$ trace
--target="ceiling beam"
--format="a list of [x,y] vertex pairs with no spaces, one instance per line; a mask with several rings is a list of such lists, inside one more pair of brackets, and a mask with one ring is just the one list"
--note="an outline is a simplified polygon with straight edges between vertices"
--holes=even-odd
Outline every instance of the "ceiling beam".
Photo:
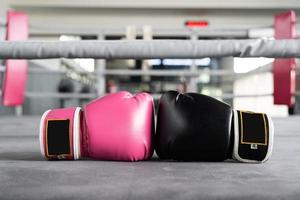
[[249,1],[231,0],[222,1],[218,0],[201,1],[193,0],[167,0],[163,1],[159,0],[108,0],[88,0],[84,1],[80,0],[53,0],[49,1],[31,0],[10,0],[9,3],[10,7],[16,7],[47,8],[131,8],[164,9],[300,9],[300,0],[253,0]]

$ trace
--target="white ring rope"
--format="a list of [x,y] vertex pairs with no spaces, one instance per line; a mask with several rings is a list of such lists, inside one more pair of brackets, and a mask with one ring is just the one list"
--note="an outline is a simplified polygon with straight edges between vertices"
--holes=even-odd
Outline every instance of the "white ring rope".
[[291,58],[296,57],[300,58],[300,40],[282,40],[260,39],[250,39],[246,40],[198,40],[194,41],[190,40],[153,40],[149,41],[139,40],[130,41],[126,40],[108,41],[67,41],[63,42],[57,41],[6,41],[0,42],[0,59],[37,59],[60,58],[85,58],[108,59],[141,59],[164,58],[193,58],[234,56],[237,57],[270,57]]
[[[33,98],[51,98],[72,99],[93,99],[98,97],[100,96],[95,93],[67,93],[49,92],[26,92],[25,95],[26,97]],[[266,97],[273,96],[273,94],[272,93],[258,94],[238,94],[228,93],[224,93],[221,95],[209,95],[216,98],[228,99],[239,98],[253,98]],[[150,94],[152,95],[154,99],[159,99],[161,95],[162,94]],[[298,91],[292,96],[300,96],[300,91]],[[0,89],[0,96],[2,95],[2,91]]]
[[[272,72],[269,70],[263,70],[255,72],[241,73],[235,73],[234,71],[230,70],[199,70],[195,71],[185,70],[157,70],[159,69],[151,70],[137,70],[117,69],[114,69],[110,70],[106,70],[102,72],[75,72],[78,74],[85,75],[100,75],[98,76],[105,75],[126,76],[141,76],[145,75],[152,76],[159,76],[168,77],[172,76],[179,77],[197,77],[202,74],[204,74],[214,76],[235,76],[239,77],[241,76],[245,76],[248,74],[256,74],[264,72]],[[67,72],[68,71],[60,70],[46,70],[31,68],[33,69],[28,69],[28,73],[33,74],[53,74],[51,75],[60,74],[66,74]],[[0,72],[4,72],[6,68],[0,68]]]

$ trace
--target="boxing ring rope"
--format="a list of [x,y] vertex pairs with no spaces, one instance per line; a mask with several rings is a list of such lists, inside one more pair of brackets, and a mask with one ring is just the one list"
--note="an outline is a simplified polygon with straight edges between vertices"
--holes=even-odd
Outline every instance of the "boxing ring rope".
[[[99,96],[95,93],[69,93],[49,92],[38,92],[26,91],[24,96],[31,98],[47,98],[51,97],[51,98],[72,99],[92,99],[97,97]],[[224,93],[220,95],[213,95],[213,97],[217,98],[228,99],[237,98],[262,97],[266,97],[274,95],[272,93],[264,94],[238,94]],[[38,72],[37,74],[48,74],[54,72],[54,74],[62,74],[66,72],[60,71],[51,71],[33,70],[29,70],[29,72],[36,74],[36,72]],[[161,95],[162,94],[150,94],[152,95],[154,99],[159,99]],[[147,73],[136,73],[136,75],[150,75]],[[114,75],[131,75],[129,74],[120,74],[112,73]],[[162,74],[158,74],[158,76],[165,76],[166,72]],[[172,74],[168,76],[179,76],[177,73],[177,75],[172,73]],[[249,73],[245,73],[240,76],[244,76],[249,75]],[[217,72],[218,76],[222,76],[222,72],[218,73]],[[186,74],[186,76],[191,76],[194,74]],[[3,67],[2,70],[0,67],[0,72],[3,71]],[[0,89],[0,97],[2,92]],[[119,71],[117,70],[110,70],[113,71]],[[122,72],[127,70],[121,70]],[[98,73],[102,75],[104,74],[102,73]],[[219,71],[217,70],[212,70],[215,71]],[[133,71],[137,71],[139,70],[135,70]],[[180,70],[176,70],[174,71],[178,71]],[[256,72],[259,73],[261,72]]]
[[[191,37],[193,34],[199,37],[212,38],[252,38],[273,37],[275,28],[274,25],[266,26],[249,27],[244,25],[240,26],[235,25],[231,26],[225,25],[227,26],[207,27],[197,28],[189,27],[175,28],[167,27],[161,28],[157,27],[153,27],[152,30],[153,35],[158,36],[174,36]],[[48,34],[57,35],[83,35],[81,34],[97,35],[101,34],[102,35],[125,36],[126,26],[114,28],[110,27],[92,27],[82,29],[81,27],[73,27],[57,26],[57,23],[55,26],[51,26],[39,23],[30,23],[29,26],[31,36],[50,35]],[[136,32],[137,36],[143,36],[143,27],[136,26]],[[296,31],[296,38],[300,38],[300,29],[298,28]],[[296,27],[300,27],[297,22]]]
[[[100,96],[95,93],[67,93],[49,92],[26,92],[25,95],[26,97],[33,98],[47,98],[52,97],[50,98],[70,99],[93,99],[98,97]],[[241,98],[253,98],[268,97],[273,96],[273,93],[255,94],[236,94],[228,93],[224,93],[220,95],[209,95],[216,98],[228,99]],[[160,99],[161,94],[151,94],[151,96],[155,99]],[[300,91],[298,92],[296,92],[294,96],[300,96]],[[0,92],[0,97],[1,95],[1,90]]]
[[[51,98],[74,99],[93,99],[98,97],[99,96],[95,93],[66,93],[48,92],[44,92],[40,93],[36,92],[26,92],[25,95],[26,97],[35,98],[46,98],[51,97]],[[213,95],[213,97],[218,98],[226,99],[241,98],[248,98],[264,97],[268,97],[273,95],[272,93],[266,94],[242,94],[236,95],[229,93],[224,93],[220,95]],[[161,95],[162,94],[151,94],[154,99],[159,99]]]
[[[48,92],[31,92],[27,91],[29,92],[25,92],[25,96],[31,98],[47,98],[52,97],[50,98],[70,99],[93,99],[98,97],[100,96],[95,93],[68,93]],[[273,95],[272,93],[266,94],[242,94],[236,95],[229,93],[224,93],[220,95],[211,95],[212,97],[225,99],[242,98],[251,98],[264,97],[268,97]],[[151,96],[155,99],[160,99],[161,94],[151,94]],[[2,91],[0,89],[0,96],[2,95]],[[295,96],[299,96],[300,95],[300,91],[299,93]]]
[[[194,71],[186,70],[178,70],[174,69],[170,70],[163,70],[159,69],[151,70],[141,70],[115,69],[107,70],[100,72],[86,72],[82,71],[76,72],[77,74],[84,75],[100,75],[98,76],[105,75],[128,76],[156,76],[161,77],[159,76],[170,77],[197,77],[202,74],[204,74],[214,76],[228,76],[239,77],[261,73],[266,72],[270,72],[270,69],[260,69],[256,71],[251,71],[247,73],[235,73],[234,71],[230,70],[208,70],[202,69]],[[28,69],[28,73],[33,74],[66,74],[68,70],[44,70],[38,69],[32,68],[34,69]],[[5,67],[4,66],[0,66],[0,72],[4,72],[5,71]]]
[[[186,40],[163,40],[141,41],[143,40],[129,41],[124,40],[116,41],[76,41],[66,42],[16,41],[8,41],[0,42],[0,59],[38,59],[61,58],[85,58],[108,59],[141,59],[164,58],[187,58],[220,57],[230,56],[241,57],[276,57],[285,58],[296,57],[300,58],[300,40],[288,40],[253,39],[249,40],[200,40],[196,41]],[[96,75],[119,75],[139,76],[143,75],[158,76],[182,76],[193,77],[198,76],[203,73],[215,76],[222,76],[226,75],[237,76],[242,76],[271,71],[269,68],[243,74],[236,74],[230,70],[199,70],[195,71],[185,70],[149,70],[145,71],[137,70],[107,70],[100,72],[92,73]],[[39,98],[70,98],[91,99],[97,97],[96,93],[49,93],[29,92],[25,93],[26,97]],[[274,95],[272,94],[253,94],[237,95],[225,93],[213,97],[226,99],[256,97],[265,97]],[[29,73],[35,73],[39,74],[50,73],[56,73],[61,74],[67,72],[62,70],[58,71],[46,71],[34,69],[29,69]],[[152,94],[155,99],[159,98],[161,94]],[[0,65],[0,71],[4,72],[4,67]],[[79,74],[91,74],[86,72],[79,72]],[[300,95],[298,91],[295,96]]]
[[107,59],[143,59],[166,58],[193,58],[234,56],[235,57],[262,57],[291,58],[295,57],[300,58],[300,40],[293,40],[249,39],[247,40],[166,40],[154,40],[148,41],[140,40],[130,41],[126,40],[110,41],[75,41],[67,42],[53,41],[49,42],[41,41],[6,41],[0,42],[0,59],[38,59],[61,58],[84,58]]

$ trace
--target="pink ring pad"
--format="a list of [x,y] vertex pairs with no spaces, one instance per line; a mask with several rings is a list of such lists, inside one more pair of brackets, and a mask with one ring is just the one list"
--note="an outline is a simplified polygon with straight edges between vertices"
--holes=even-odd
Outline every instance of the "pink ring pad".
[[[28,62],[25,60],[6,60],[5,64],[6,66],[3,84],[2,89],[3,93],[2,98],[2,102],[4,106],[15,106],[22,105],[24,101],[25,90],[26,86]],[[28,16],[26,13],[15,11],[10,10],[7,14],[7,32],[6,39],[11,41],[28,40]]]

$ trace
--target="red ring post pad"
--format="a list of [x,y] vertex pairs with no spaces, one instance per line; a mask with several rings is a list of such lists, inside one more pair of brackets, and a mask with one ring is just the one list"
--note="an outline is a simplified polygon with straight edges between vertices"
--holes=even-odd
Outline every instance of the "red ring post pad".
[[[6,60],[6,68],[5,72],[3,85],[2,90],[3,91],[2,100],[4,106],[15,106],[22,105],[24,101],[24,93],[26,84],[27,74],[27,69],[28,65],[27,60]],[[28,16],[26,13],[9,10],[7,14],[7,28],[6,39],[10,41],[27,40],[28,38]]]
[[41,119],[40,126],[40,131],[39,136],[41,153],[49,160],[56,160],[60,159],[67,160],[75,160],[79,158],[80,138],[80,131],[79,122],[80,108],[64,108],[62,109],[55,109],[46,111],[43,115]]
[[[295,99],[294,95],[296,90],[296,62],[294,57],[289,59],[275,59],[273,66],[273,73],[274,95],[274,104],[282,105],[286,105],[292,107],[295,103]],[[288,11],[279,14],[275,16],[275,22],[274,26],[275,32],[275,39],[294,39],[296,36],[296,16],[294,11]]]

